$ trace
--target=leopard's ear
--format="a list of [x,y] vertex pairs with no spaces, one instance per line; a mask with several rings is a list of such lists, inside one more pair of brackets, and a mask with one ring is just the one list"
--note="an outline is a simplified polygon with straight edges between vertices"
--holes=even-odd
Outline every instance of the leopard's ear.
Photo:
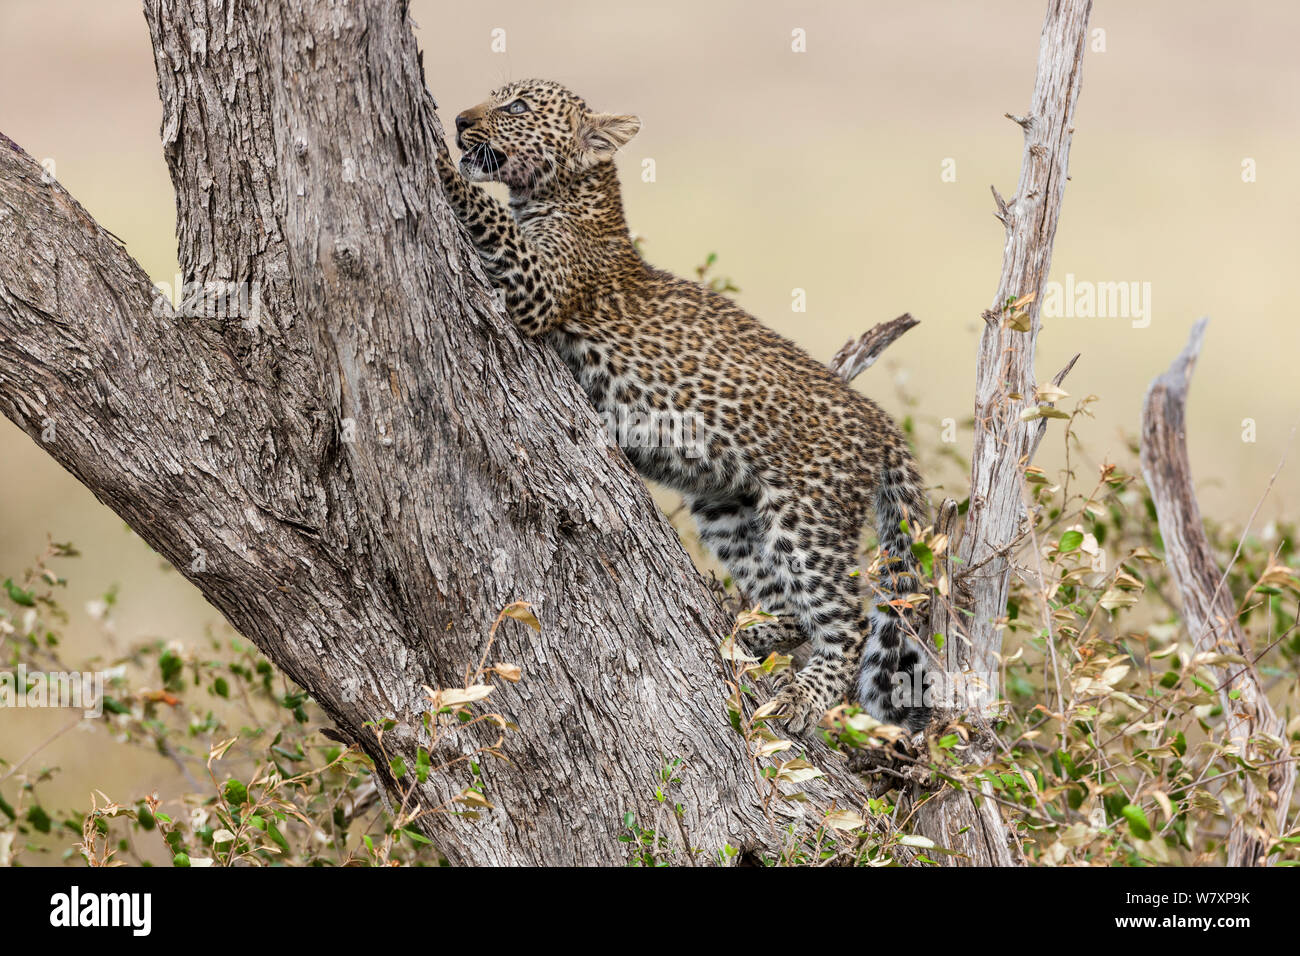
[[582,118],[577,131],[579,163],[583,166],[590,166],[602,161],[611,159],[618,148],[627,143],[639,131],[641,123],[637,116],[600,113],[590,113]]

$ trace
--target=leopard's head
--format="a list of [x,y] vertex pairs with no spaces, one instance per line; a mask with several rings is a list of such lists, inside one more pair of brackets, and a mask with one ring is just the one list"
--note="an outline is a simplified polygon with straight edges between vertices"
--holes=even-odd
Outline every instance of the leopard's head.
[[631,139],[640,128],[640,120],[634,116],[600,113],[590,110],[583,99],[557,83],[541,80],[526,80],[512,83],[493,92],[486,101],[456,116],[457,144],[462,151],[460,170],[470,181],[498,181],[523,194],[530,194],[549,186],[570,182],[599,164],[612,161],[615,151]]

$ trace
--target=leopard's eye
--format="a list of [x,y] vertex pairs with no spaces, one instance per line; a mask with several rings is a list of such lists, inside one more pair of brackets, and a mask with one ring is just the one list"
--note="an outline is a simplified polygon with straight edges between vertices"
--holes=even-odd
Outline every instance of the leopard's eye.
[[521,114],[529,111],[528,105],[521,99],[516,99],[505,107],[505,112],[512,114]]

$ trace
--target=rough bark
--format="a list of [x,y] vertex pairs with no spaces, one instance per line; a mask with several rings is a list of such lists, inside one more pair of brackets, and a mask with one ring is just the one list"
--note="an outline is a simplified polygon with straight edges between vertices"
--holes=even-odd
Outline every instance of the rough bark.
[[[1007,228],[1002,271],[981,338],[977,360],[975,422],[970,502],[958,552],[960,583],[971,613],[950,618],[958,633],[946,632],[945,656],[948,672],[974,674],[996,685],[1010,575],[1009,554],[1023,524],[1022,480],[1044,431],[1041,421],[1022,421],[1021,410],[1037,405],[1034,365],[1035,348],[1040,327],[1038,295],[1046,282],[1064,192],[1091,0],[1050,0],[1041,36],[1036,81],[1028,114],[1010,117],[1024,129],[1024,151],[1017,194],[1005,201],[994,191],[997,217]],[[1012,836],[991,800],[975,801],[968,793],[948,791],[928,801],[918,813],[918,830],[937,842],[963,854],[945,859],[958,864],[1009,865],[1020,858]],[[1035,295],[1023,304],[1029,330],[1016,331],[1007,302]],[[971,759],[978,761],[992,755],[986,744],[972,748]]]
[[[506,620],[489,658],[521,665],[523,681],[497,687],[491,705],[516,724],[503,747],[510,761],[482,760],[485,789],[498,808],[474,822],[439,813],[416,824],[457,864],[584,864],[621,862],[624,812],[658,830],[674,860],[715,862],[722,846],[748,847],[776,842],[742,738],[727,726],[719,642],[731,626],[661,514],[553,353],[522,339],[494,306],[488,284],[442,197],[432,161],[442,135],[403,3],[290,0],[214,5],[198,0],[146,0],[163,104],[163,145],[176,190],[180,268],[188,281],[247,283],[259,314],[231,313],[204,293],[177,315],[110,235],[13,143],[0,142],[0,408],[172,563],[282,670],[308,690],[346,737],[366,748],[386,776],[385,754],[413,763],[424,733],[422,687],[460,687],[501,607],[531,601],[542,631]],[[863,786],[816,745],[809,751],[828,776],[805,786],[813,802],[778,806],[803,829],[831,804],[861,806]],[[685,809],[678,819],[653,797],[664,761],[686,760],[669,801]],[[413,794],[424,808],[444,802],[464,782],[435,774]],[[477,727],[441,743],[435,764],[494,738]],[[395,718],[381,753],[367,721]]]
[[[1029,113],[1015,120],[1024,128],[1025,146],[1017,193],[1008,201],[998,200],[998,215],[1007,228],[1001,276],[983,331],[978,352],[971,496],[963,536],[962,557],[968,567],[982,565],[966,579],[972,596],[969,642],[951,642],[950,647],[967,657],[961,662],[978,670],[996,671],[1001,642],[999,623],[1005,615],[1009,573],[1008,547],[1017,537],[1023,522],[1022,485],[1024,468],[1032,458],[1042,434],[1039,421],[1022,421],[1020,412],[1037,405],[1034,360],[1040,326],[1040,293],[1046,281],[1067,177],[1073,117],[1078,95],[1091,0],[1051,0],[1041,38],[1037,78]],[[1006,302],[1032,293],[1037,297],[1027,304],[1029,331],[1015,331],[1007,322]]]
[[1231,655],[1246,662],[1210,666],[1225,716],[1225,737],[1234,752],[1249,763],[1274,763],[1245,777],[1243,811],[1235,815],[1229,829],[1227,860],[1229,866],[1264,865],[1269,847],[1283,829],[1296,781],[1295,761],[1273,762],[1288,753],[1284,722],[1272,708],[1253,662],[1256,657],[1239,624],[1236,607],[1209,545],[1196,498],[1187,449],[1185,417],[1188,390],[1208,320],[1203,318],[1192,329],[1187,346],[1162,375],[1154,379],[1145,397],[1142,420],[1141,465],[1155,505],[1167,565],[1179,591],[1185,623],[1197,653]]

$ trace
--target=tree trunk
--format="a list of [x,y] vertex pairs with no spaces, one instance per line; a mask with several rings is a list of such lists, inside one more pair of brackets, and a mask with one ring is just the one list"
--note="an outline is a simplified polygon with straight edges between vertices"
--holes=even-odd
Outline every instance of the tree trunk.
[[[483,656],[522,667],[519,684],[498,683],[490,705],[512,722],[500,760],[481,760],[484,789],[497,808],[474,821],[442,812],[414,822],[456,864],[609,864],[623,860],[624,813],[657,832],[658,853],[679,862],[718,862],[722,848],[777,847],[787,821],[808,834],[831,805],[860,808],[866,791],[820,744],[807,748],[827,776],[803,786],[810,803],[773,801],[723,708],[730,668],[718,651],[732,624],[568,373],[550,351],[522,339],[494,304],[489,285],[440,192],[433,159],[443,136],[403,4],[386,2],[146,0],[163,106],[163,145],[176,189],[181,273],[203,289],[175,312],[118,244],[14,143],[0,142],[0,408],[175,566],[376,761],[394,804],[414,781],[391,778],[387,757],[415,766],[431,705],[420,688],[458,688]],[[491,744],[496,733],[481,724],[439,733],[434,764]],[[454,771],[415,784],[407,806],[442,806],[468,782]],[[497,613],[516,600],[532,603],[541,631],[507,619],[485,649]],[[684,759],[666,806],[654,798],[664,763]],[[217,283],[232,283],[248,302],[234,307]],[[395,720],[380,742],[367,721]]]
[[1233,754],[1254,767],[1245,775],[1241,809],[1232,815],[1227,848],[1228,866],[1265,865],[1269,848],[1286,829],[1286,816],[1297,779],[1295,761],[1283,759],[1289,754],[1284,721],[1273,711],[1256,668],[1254,651],[1240,628],[1237,609],[1208,543],[1195,494],[1186,443],[1185,417],[1187,393],[1209,319],[1201,319],[1193,328],[1187,346],[1166,371],[1152,382],[1143,403],[1141,465],[1155,505],[1168,566],[1181,596],[1185,623],[1197,655],[1231,657],[1206,666],[1214,676],[1226,723],[1225,737]]
[[[957,633],[945,632],[946,668],[950,674],[974,675],[996,690],[1009,581],[1011,552],[1025,520],[1022,495],[1024,471],[1043,436],[1045,421],[1023,421],[1021,411],[1038,405],[1033,358],[1040,328],[1038,295],[1046,282],[1065,185],[1091,0],[1050,0],[1041,38],[1035,86],[1029,114],[1013,118],[1024,130],[1025,144],[1018,190],[1008,202],[992,190],[1007,235],[1001,275],[982,335],[977,360],[975,426],[970,502],[958,552],[961,562],[953,567],[968,598],[970,615],[951,615],[947,620]],[[918,830],[940,844],[961,852],[951,862],[976,865],[1006,865],[1019,861],[1019,850],[994,803],[985,799],[977,803],[968,792],[947,791],[929,800],[918,813]],[[968,757],[979,764],[992,757],[991,732],[977,739]],[[1007,308],[1008,301],[1021,301],[1017,308]]]

